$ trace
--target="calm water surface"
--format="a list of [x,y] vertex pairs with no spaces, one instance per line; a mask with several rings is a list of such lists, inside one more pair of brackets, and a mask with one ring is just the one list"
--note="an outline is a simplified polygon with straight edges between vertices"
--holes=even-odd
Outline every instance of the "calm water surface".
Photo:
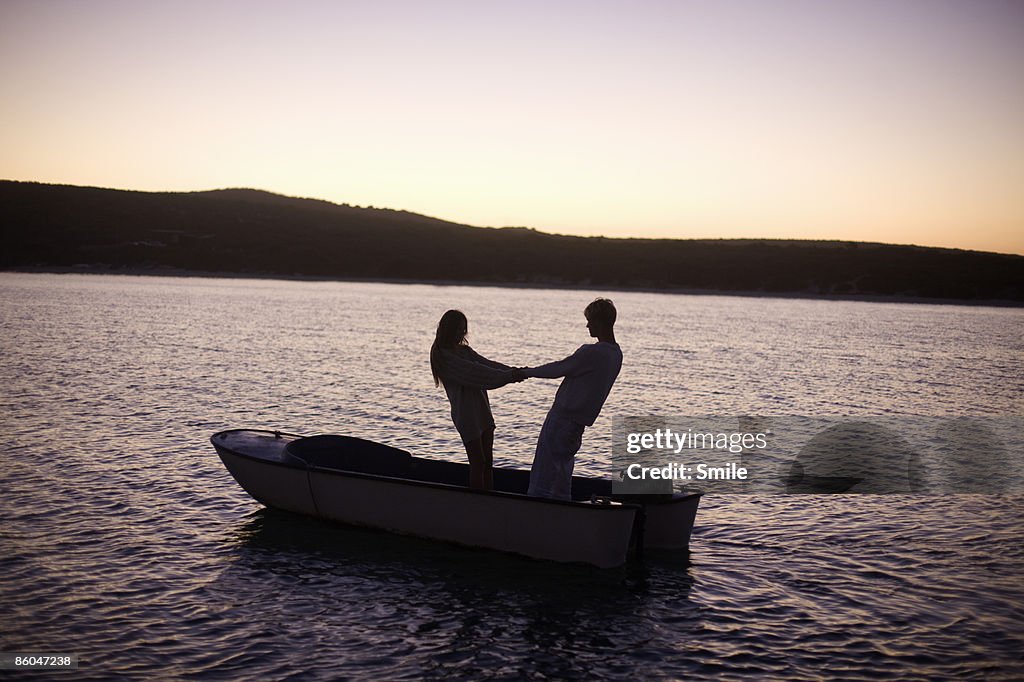
[[[1024,499],[1010,496],[706,496],[688,553],[660,554],[612,571],[557,565],[321,523],[262,509],[233,482],[207,441],[213,431],[235,427],[278,428],[300,433],[350,433],[440,458],[463,459],[442,392],[430,380],[427,352],[437,319],[450,306],[467,312],[474,348],[513,365],[562,358],[588,339],[581,311],[594,292],[428,286],[0,273],[0,406],[7,443],[0,472],[0,651],[51,650],[80,654],[80,668],[68,679],[179,679],[652,678],[751,677],[795,679],[1021,678],[1024,670]],[[617,293],[624,368],[601,419],[588,432],[576,467],[585,474],[607,474],[614,414],[1021,415],[1024,404],[1024,311],[990,308]],[[533,379],[492,393],[499,463],[529,466],[537,431],[558,383]]]

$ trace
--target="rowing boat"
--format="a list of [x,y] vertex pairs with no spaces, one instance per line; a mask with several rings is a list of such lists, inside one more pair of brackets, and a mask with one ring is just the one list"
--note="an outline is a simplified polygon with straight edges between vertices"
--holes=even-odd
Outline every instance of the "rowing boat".
[[211,441],[226,468],[245,491],[265,506],[334,521],[563,562],[582,562],[606,568],[623,564],[632,550],[637,554],[644,548],[687,548],[701,494],[697,493],[614,497],[611,480],[573,476],[571,501],[553,500],[528,496],[529,471],[495,466],[493,491],[468,489],[468,464],[415,456],[406,451],[369,440],[343,435],[300,436],[277,431],[234,429],[213,434]]

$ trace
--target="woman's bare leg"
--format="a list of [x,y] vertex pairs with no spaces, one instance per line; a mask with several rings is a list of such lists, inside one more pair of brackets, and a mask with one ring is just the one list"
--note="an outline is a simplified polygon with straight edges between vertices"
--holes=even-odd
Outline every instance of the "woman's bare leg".
[[484,473],[485,468],[484,447],[483,437],[470,441],[464,442],[469,461],[470,473],[469,487],[473,489],[484,489],[485,482]]
[[481,439],[483,459],[483,490],[493,490],[493,455],[494,429],[490,429],[482,434]]

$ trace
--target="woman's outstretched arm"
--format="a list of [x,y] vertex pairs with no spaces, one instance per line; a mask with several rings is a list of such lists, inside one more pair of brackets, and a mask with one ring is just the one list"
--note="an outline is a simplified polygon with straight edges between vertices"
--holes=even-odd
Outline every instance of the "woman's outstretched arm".
[[466,351],[471,359],[476,362],[498,370],[507,371],[515,368],[504,364],[484,357],[475,351],[470,347],[466,346]]
[[440,375],[442,380],[451,382],[473,388],[488,390],[502,387],[512,382],[519,380],[521,373],[513,368],[499,369],[471,360],[460,357],[456,354],[449,351],[442,351],[442,365]]

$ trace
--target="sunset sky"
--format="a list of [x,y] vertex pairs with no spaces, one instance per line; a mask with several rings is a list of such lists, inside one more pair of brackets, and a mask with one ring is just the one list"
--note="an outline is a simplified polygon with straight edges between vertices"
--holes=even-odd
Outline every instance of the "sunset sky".
[[1024,2],[1014,0],[520,1],[289,2],[0,0],[0,178],[147,190],[193,190],[242,186],[354,204],[404,209],[473,225],[534,227],[549,232],[614,236],[827,238],[959,247],[1024,254]]

